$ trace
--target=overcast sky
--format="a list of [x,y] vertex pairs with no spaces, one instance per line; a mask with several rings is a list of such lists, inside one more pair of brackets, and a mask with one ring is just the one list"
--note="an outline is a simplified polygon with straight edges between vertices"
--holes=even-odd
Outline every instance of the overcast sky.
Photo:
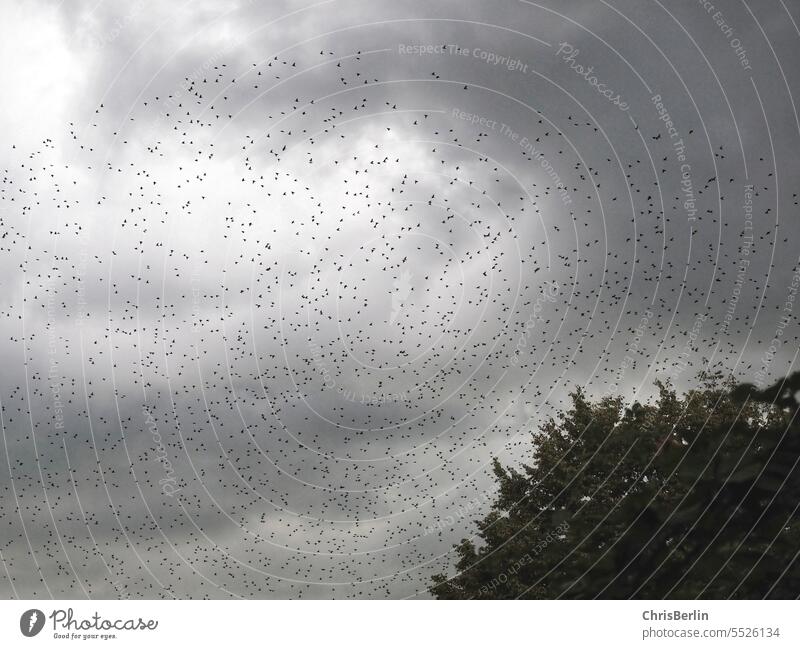
[[628,402],[650,398],[655,380],[670,380],[681,391],[708,365],[763,385],[797,368],[798,172],[797,56],[800,10],[796,2],[476,2],[236,2],[51,2],[29,0],[0,5],[0,151],[0,396],[3,437],[0,491],[0,594],[4,597],[423,597],[431,574],[452,570],[452,543],[470,535],[492,501],[491,459],[517,466],[531,457],[531,432],[579,386],[595,397],[621,393]]

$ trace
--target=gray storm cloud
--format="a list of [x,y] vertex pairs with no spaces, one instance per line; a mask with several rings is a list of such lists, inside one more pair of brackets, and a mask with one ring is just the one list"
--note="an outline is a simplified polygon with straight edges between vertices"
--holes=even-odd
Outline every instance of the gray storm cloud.
[[3,183],[0,189],[0,393],[5,462],[0,463],[0,592],[6,597],[424,597],[430,575],[449,568],[453,544],[475,533],[474,521],[492,502],[491,458],[516,465],[527,460],[534,428],[576,388],[646,400],[658,378],[684,389],[709,364],[764,384],[792,370],[797,357],[797,120],[794,7],[721,3],[713,12],[689,0],[666,7],[657,2],[461,3],[256,2],[28,4],[2,7]]

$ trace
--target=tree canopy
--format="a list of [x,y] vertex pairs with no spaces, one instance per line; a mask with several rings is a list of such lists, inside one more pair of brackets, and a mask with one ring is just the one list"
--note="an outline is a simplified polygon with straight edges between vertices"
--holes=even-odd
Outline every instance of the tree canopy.
[[800,373],[762,391],[750,385],[737,386],[717,372],[701,375],[698,388],[680,396],[670,386],[658,383],[659,394],[653,403],[624,407],[622,397],[589,400],[581,389],[571,394],[571,407],[533,433],[535,441],[531,462],[516,470],[493,463],[499,491],[491,511],[477,523],[476,538],[463,540],[456,548],[455,574],[433,576],[432,595],[442,599],[554,598],[794,598],[800,595],[800,525],[797,512],[800,505],[800,435],[794,391],[800,389]]

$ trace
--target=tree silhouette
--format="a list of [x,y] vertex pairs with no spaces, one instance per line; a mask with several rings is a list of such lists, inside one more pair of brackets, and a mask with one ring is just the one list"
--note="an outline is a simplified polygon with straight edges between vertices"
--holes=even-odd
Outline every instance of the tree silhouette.
[[573,393],[571,409],[546,423],[536,435],[532,462],[518,470],[494,464],[499,490],[492,511],[478,523],[477,541],[464,540],[457,547],[456,575],[435,575],[430,592],[443,599],[550,598],[796,598],[800,593],[800,532],[797,512],[800,507],[800,430],[795,392],[800,389],[800,372],[764,390],[734,384],[717,372],[700,376],[700,387],[680,397],[670,386],[658,383],[659,395],[653,404],[624,407],[620,397],[590,402],[580,389]]

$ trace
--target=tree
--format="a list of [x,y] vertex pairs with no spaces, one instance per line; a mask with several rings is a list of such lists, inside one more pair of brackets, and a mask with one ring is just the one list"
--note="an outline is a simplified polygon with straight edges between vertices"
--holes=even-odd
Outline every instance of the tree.
[[571,408],[536,431],[532,462],[518,470],[493,463],[499,491],[491,512],[477,523],[477,542],[465,539],[457,547],[457,575],[434,575],[431,591],[439,599],[558,598],[794,598],[800,595],[800,521],[797,516],[800,505],[800,435],[794,391],[800,389],[800,373],[765,390],[735,384],[718,373],[707,373],[700,377],[700,387],[680,397],[670,386],[658,383],[659,395],[655,403],[624,408],[620,397],[591,402],[580,389],[571,394]]

